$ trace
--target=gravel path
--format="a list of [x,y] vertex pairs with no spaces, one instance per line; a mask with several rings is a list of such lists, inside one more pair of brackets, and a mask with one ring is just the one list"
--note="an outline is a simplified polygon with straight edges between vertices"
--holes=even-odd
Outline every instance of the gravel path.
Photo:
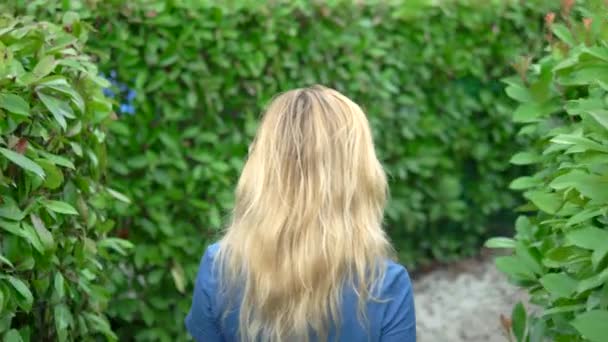
[[418,342],[441,342],[445,341],[454,342],[464,341],[471,342],[481,341],[488,342],[503,342],[508,341],[501,327],[500,314],[509,317],[514,304],[521,300],[525,302],[526,297],[525,292],[508,283],[506,277],[497,271],[493,263],[493,257],[488,257],[473,259],[443,267],[415,278],[413,283],[414,288],[417,322]]

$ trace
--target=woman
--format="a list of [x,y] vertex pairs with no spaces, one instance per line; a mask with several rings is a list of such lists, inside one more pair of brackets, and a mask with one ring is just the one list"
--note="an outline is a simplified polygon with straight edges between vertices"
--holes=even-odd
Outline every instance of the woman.
[[264,115],[237,186],[235,205],[231,222],[221,240],[208,248],[202,259],[196,282],[191,310],[186,319],[186,328],[197,341],[213,342],[218,341],[381,341],[408,342],[415,341],[415,319],[411,284],[406,269],[391,260],[392,248],[381,226],[387,191],[386,177],[375,153],[368,121],[360,107],[335,90],[318,86],[289,91],[275,98]]

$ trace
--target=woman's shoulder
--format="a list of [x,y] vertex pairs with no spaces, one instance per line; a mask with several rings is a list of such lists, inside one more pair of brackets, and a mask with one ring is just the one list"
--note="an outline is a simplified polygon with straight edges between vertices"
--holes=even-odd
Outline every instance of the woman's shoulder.
[[219,242],[215,242],[217,243],[213,243],[208,246],[205,252],[205,257],[206,257],[210,259],[210,261],[213,261],[219,250]]
[[380,300],[387,300],[381,304],[382,310],[380,331],[381,341],[387,341],[412,342],[416,340],[415,321],[415,312],[413,296],[413,290],[410,277],[405,267],[393,261],[387,261],[384,280],[380,288],[381,292]]
[[411,280],[408,272],[406,268],[402,265],[392,260],[385,260],[385,271],[382,283],[380,287],[381,294],[384,296],[393,294],[397,293],[410,292],[412,287]]
[[219,243],[213,243],[208,246],[205,251],[200,261],[197,276],[197,281],[203,286],[209,287],[217,282],[215,275],[215,266],[214,261],[218,253],[219,249]]

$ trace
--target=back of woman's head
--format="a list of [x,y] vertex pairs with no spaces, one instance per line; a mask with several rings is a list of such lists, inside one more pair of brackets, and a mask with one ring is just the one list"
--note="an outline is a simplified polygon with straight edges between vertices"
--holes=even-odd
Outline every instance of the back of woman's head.
[[340,302],[344,285],[353,286],[359,298],[360,318],[365,319],[363,309],[383,271],[382,266],[391,249],[381,225],[387,193],[386,177],[375,153],[368,120],[359,106],[335,90],[319,86],[290,90],[278,96],[269,105],[264,115],[238,183],[233,217],[222,240],[217,258],[222,290],[239,292],[240,334],[243,340],[252,341],[260,338],[265,341],[308,340],[311,332],[321,339],[325,339],[331,326],[340,324]]

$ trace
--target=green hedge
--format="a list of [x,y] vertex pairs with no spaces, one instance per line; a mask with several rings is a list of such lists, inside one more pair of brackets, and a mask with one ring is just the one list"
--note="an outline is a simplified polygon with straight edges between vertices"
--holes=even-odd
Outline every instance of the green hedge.
[[562,17],[549,14],[546,19],[549,26],[551,43],[547,54],[530,67],[527,63],[519,64],[520,77],[508,78],[507,93],[521,104],[513,114],[515,121],[522,126],[518,134],[531,137],[534,144],[513,156],[512,163],[519,165],[531,165],[537,172],[515,179],[511,184],[511,188],[522,191],[530,203],[520,208],[528,214],[518,218],[516,239],[498,238],[488,241],[489,246],[515,249],[513,255],[497,258],[497,267],[530,292],[532,303],[539,305],[543,311],[526,319],[525,311],[521,305],[514,310],[513,331],[518,341],[540,341],[543,335],[554,341],[605,341],[608,334],[608,75],[608,23],[606,19],[608,8],[604,1],[587,1],[587,7],[571,7],[566,4],[562,11]]
[[66,13],[60,25],[23,18],[0,16],[0,336],[5,341],[50,341],[81,340],[101,335],[109,339],[116,338],[105,315],[109,298],[107,264],[116,259],[112,250],[124,254],[130,243],[109,236],[114,222],[108,219],[106,209],[112,194],[121,196],[101,182],[107,162],[105,144],[106,126],[113,106],[101,93],[108,82],[98,76],[96,67],[82,51],[87,35],[86,27],[74,13]]
[[115,297],[109,310],[120,337],[165,341],[184,336],[181,323],[190,301],[190,295],[198,261],[205,245],[215,237],[231,206],[233,189],[260,111],[274,93],[317,82],[336,88],[362,105],[370,115],[380,156],[390,176],[391,196],[386,225],[403,261],[411,267],[433,259],[446,260],[475,252],[492,227],[500,226],[501,215],[517,202],[506,186],[514,175],[505,158],[518,148],[514,125],[509,122],[511,105],[498,79],[510,73],[508,64],[519,54],[540,48],[542,15],[550,2],[492,1],[447,1],[441,7],[428,5],[432,1],[289,1],[261,2],[174,1],[154,0],[144,2],[90,1],[13,1],[10,6],[24,12],[54,17],[71,8],[87,18],[96,31],[90,46],[105,73],[116,83],[109,94],[116,97],[122,115],[110,125],[109,183],[132,199],[132,204],[114,205],[119,235],[135,243],[133,260],[113,273]]

